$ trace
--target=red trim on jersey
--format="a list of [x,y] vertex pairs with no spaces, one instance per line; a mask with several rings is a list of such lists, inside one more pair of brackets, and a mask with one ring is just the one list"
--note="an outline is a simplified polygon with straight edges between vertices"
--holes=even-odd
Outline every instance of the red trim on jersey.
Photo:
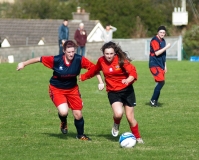
[[[154,39],[154,40],[151,41],[151,45],[154,51],[155,52],[161,49],[160,46],[159,42],[158,41]],[[161,41],[163,41],[157,37],[159,36],[155,36]]]
[[51,69],[53,68],[54,64],[54,56],[42,56],[41,59],[41,63],[42,61],[43,65]]
[[91,78],[97,74],[98,72],[102,70],[103,73],[105,78],[106,86],[106,90],[109,91],[118,91],[123,89],[127,87],[127,85],[123,84],[122,81],[124,79],[129,78],[127,77],[132,76],[135,78],[133,82],[129,83],[128,86],[133,84],[132,83],[137,80],[137,74],[136,69],[131,63],[126,60],[123,67],[126,72],[125,72],[119,67],[118,60],[118,56],[115,56],[112,62],[111,63],[107,62],[107,61],[104,56],[103,56],[99,58],[97,64],[84,74],[81,75],[81,80],[83,81],[87,79]]

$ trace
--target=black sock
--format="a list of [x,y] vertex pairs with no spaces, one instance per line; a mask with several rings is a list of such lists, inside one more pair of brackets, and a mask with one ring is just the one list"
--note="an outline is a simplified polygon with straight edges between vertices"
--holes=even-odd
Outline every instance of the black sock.
[[152,96],[151,100],[155,100],[158,101],[160,94],[160,92],[165,83],[165,81],[160,81],[162,82],[158,82],[154,90],[153,96]]
[[67,116],[61,116],[58,112],[59,120],[60,118],[61,122],[65,122],[66,124],[67,120]]
[[84,133],[84,121],[83,117],[79,120],[74,119],[74,123],[76,127],[77,133],[79,135],[83,135]]

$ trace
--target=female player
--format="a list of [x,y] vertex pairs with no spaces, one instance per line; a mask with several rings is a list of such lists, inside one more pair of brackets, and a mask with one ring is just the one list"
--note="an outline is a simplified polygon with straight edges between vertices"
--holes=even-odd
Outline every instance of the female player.
[[113,112],[113,117],[114,123],[111,132],[114,137],[118,136],[119,132],[120,121],[121,121],[123,114],[123,105],[126,115],[126,117],[128,121],[130,128],[130,129],[135,136],[137,140],[138,143],[143,143],[143,141],[140,135],[138,127],[138,123],[134,117],[134,106],[136,106],[136,101],[135,96],[134,89],[132,85],[137,79],[137,75],[136,68],[129,62],[132,61],[128,58],[126,53],[122,51],[120,47],[113,42],[108,42],[103,45],[101,49],[103,53],[103,56],[99,58],[97,64],[84,74],[79,75],[80,81],[83,81],[87,79],[91,78],[95,75],[100,71],[102,71],[104,75],[106,84],[106,89],[108,93],[108,98],[112,108]]
[[[92,140],[84,134],[84,120],[82,114],[82,110],[83,106],[78,87],[77,82],[77,75],[79,75],[81,68],[90,69],[94,64],[87,59],[75,53],[76,45],[73,41],[67,40],[63,46],[63,50],[64,54],[55,56],[44,56],[31,59],[24,62],[19,63],[17,69],[18,71],[22,69],[27,65],[39,62],[43,63],[47,67],[53,70],[53,75],[50,80],[49,90],[49,94],[51,99],[57,108],[58,110],[58,115],[61,121],[61,125],[60,128],[63,134],[67,134],[68,130],[67,125],[67,117],[69,108],[71,108],[74,118],[74,122],[77,132],[77,138],[81,140]],[[97,77],[100,83],[102,83],[99,87],[100,91],[103,87],[103,82],[99,73]]]
[[159,106],[158,105],[157,103],[160,95],[160,92],[165,83],[165,78],[164,76],[167,71],[166,60],[166,49],[170,48],[170,44],[169,42],[166,46],[166,43],[164,39],[165,33],[166,35],[166,30],[165,26],[161,26],[158,28],[158,32],[157,35],[153,37],[150,43],[150,48],[149,65],[150,71],[152,74],[154,78],[157,83],[154,89],[154,91],[150,101],[150,105],[153,107]]

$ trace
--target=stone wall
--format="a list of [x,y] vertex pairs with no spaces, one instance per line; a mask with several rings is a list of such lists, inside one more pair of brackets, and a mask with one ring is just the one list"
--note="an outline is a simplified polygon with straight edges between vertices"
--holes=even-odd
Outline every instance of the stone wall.
[[[7,58],[8,60],[8,56],[13,55],[14,59],[14,62],[19,62],[24,61],[31,58],[46,55],[57,55],[59,49],[57,43],[56,45],[32,46],[14,47],[4,48],[0,48],[0,62],[6,61]],[[149,47],[150,39],[144,38],[142,39],[114,39],[113,41],[117,43],[121,46],[122,50],[127,52],[132,59],[138,61],[144,61],[148,60],[149,56]],[[181,54],[181,52],[182,44],[179,42],[182,40],[178,37],[167,37],[166,39],[167,43],[170,42],[172,47],[168,50],[167,51],[167,58],[179,60],[181,60],[181,58],[177,56]],[[97,59],[101,56],[102,56],[101,48],[103,44],[103,42],[88,42],[86,48],[86,52],[85,56],[90,60],[93,61],[97,61]]]

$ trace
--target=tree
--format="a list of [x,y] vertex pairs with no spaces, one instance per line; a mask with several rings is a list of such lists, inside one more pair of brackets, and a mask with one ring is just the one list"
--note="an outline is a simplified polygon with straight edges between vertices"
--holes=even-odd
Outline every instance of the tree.
[[72,17],[71,12],[75,7],[75,6],[71,4],[69,9],[68,3],[70,2],[66,1],[62,2],[59,0],[15,0],[17,1],[13,4],[11,4],[11,9],[7,11],[7,18],[13,18],[32,19],[59,19],[70,18]]
[[199,27],[198,25],[194,25],[187,31],[186,32],[183,38],[183,48],[185,52],[188,56],[197,55],[199,56]]

